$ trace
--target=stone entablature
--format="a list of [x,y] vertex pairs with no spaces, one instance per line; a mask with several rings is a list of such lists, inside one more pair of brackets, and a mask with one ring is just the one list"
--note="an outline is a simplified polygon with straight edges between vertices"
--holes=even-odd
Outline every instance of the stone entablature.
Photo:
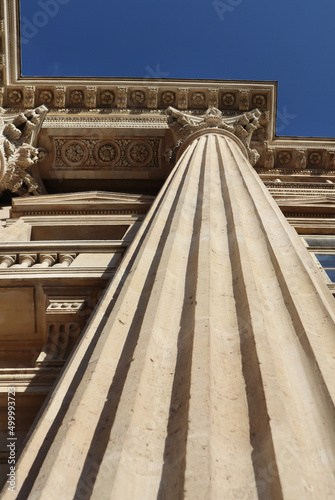
[[99,79],[95,79],[98,85],[93,86],[80,84],[76,86],[70,81],[68,85],[58,86],[47,84],[37,80],[31,88],[28,100],[26,96],[26,86],[19,83],[14,86],[8,86],[2,96],[2,104],[6,107],[32,107],[43,104],[52,109],[61,109],[65,108],[86,110],[98,108],[105,109],[134,109],[163,110],[171,106],[181,110],[205,110],[209,107],[216,107],[222,110],[235,112],[248,111],[256,107],[263,111],[269,110],[272,98],[270,89],[249,85],[244,88],[218,82],[218,86],[214,88],[210,87],[216,82],[210,82],[208,86],[200,81],[196,86],[181,82],[185,86],[181,89],[176,82],[155,82],[155,87],[150,86],[149,81],[141,79],[133,80],[127,85],[121,87],[113,80],[99,85]]

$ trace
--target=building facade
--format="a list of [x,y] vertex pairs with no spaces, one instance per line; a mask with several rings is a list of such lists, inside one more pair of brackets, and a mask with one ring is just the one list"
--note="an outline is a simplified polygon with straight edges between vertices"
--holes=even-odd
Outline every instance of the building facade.
[[1,106],[0,189],[2,194],[0,217],[0,462],[2,498],[81,499],[243,499],[280,500],[334,498],[335,306],[335,139],[276,137],[276,82],[186,80],[27,78],[20,77],[19,1],[1,0],[0,102]]

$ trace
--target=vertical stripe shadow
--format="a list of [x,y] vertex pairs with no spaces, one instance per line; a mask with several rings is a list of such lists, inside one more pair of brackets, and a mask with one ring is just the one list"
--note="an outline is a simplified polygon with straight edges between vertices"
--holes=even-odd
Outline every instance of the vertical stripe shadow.
[[[113,297],[105,312],[103,317],[86,352],[70,385],[63,402],[40,448],[25,480],[24,481],[20,490],[17,494],[17,500],[26,500],[31,491],[50,448],[57,434],[70,405],[75,395],[77,389],[82,381],[83,375],[88,366],[91,357],[118,297],[120,293],[125,280],[123,278],[119,284]],[[150,229],[151,225],[163,202],[165,196],[175,177],[177,169],[170,179],[169,183],[165,186],[162,197],[154,211],[150,216],[150,220],[138,243],[131,259],[125,270],[124,275],[127,277],[135,261],[137,254],[145,239]],[[54,392],[57,388],[58,384],[56,385],[44,403],[33,424],[30,431],[27,436],[26,443],[29,439],[37,423],[42,416],[44,411],[52,398]],[[71,357],[67,362],[63,370],[63,374],[70,362],[75,353],[73,353]],[[89,328],[90,323],[89,321],[85,329]],[[86,332],[82,332],[82,337]]]
[[[243,374],[245,381],[249,416],[250,434],[250,442],[253,449],[252,454],[252,459],[258,496],[259,500],[283,500],[283,496],[276,461],[262,379],[253,330],[253,324],[249,298],[246,288],[241,261],[240,246],[236,228],[233,207],[234,201],[231,196],[224,165],[223,156],[217,139],[217,151],[221,158],[222,169],[220,169],[221,185],[227,221],[229,252],[233,274],[233,286],[240,339],[240,345],[243,367]],[[231,152],[226,145],[227,153],[234,159]]]
[[138,305],[136,312],[133,318],[125,344],[121,354],[109,392],[92,440],[76,490],[75,497],[81,500],[88,500],[91,496],[93,489],[109,440],[110,434],[116,415],[117,410],[127,376],[138,340],[146,308],[150,297],[150,293],[156,277],[156,273],[171,226],[181,190],[182,190],[189,167],[189,163],[184,172],[163,231],[160,238],[158,246],[160,250],[155,256],[151,264]]
[[192,240],[188,257],[183,308],[177,346],[178,351],[170,403],[169,416],[167,428],[167,436],[165,442],[163,469],[157,499],[160,500],[182,500],[184,496],[184,491],[186,460],[186,452],[188,425],[193,343],[195,323],[197,272],[199,261],[199,251],[204,185],[205,162],[208,139],[207,139],[201,167],[199,187],[196,209],[193,226]]

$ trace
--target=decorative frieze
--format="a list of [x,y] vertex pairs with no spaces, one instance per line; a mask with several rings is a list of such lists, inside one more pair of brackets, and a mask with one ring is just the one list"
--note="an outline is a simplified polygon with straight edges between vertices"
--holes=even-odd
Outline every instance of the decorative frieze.
[[[204,109],[208,107],[217,107],[221,109],[235,109],[246,111],[253,107],[257,107],[264,111],[270,109],[272,97],[269,90],[250,88],[250,90],[240,88],[236,85],[222,87],[203,87],[168,85],[161,86],[155,82],[155,86],[144,86],[140,87],[125,85],[106,85],[102,86],[86,84],[76,87],[73,82],[69,85],[46,87],[41,81],[34,86],[23,87],[15,86],[7,88],[6,104],[16,107],[20,105],[26,107],[33,107],[35,103],[45,104],[62,110],[66,107],[83,110],[99,108],[134,109],[144,109],[156,110],[172,105],[180,109]],[[0,71],[2,66],[0,53]]]
[[160,139],[115,139],[111,140],[87,139],[82,139],[54,138],[54,144],[56,155],[56,168],[63,168],[68,167],[79,168],[103,167],[108,168],[143,167],[155,168],[159,166],[159,159],[158,155]]

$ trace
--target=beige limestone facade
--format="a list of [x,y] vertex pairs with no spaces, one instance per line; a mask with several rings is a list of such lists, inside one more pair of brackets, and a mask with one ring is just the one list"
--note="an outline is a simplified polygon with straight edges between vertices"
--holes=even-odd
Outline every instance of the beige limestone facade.
[[335,139],[276,137],[276,82],[141,79],[69,78],[23,78],[20,73],[19,1],[0,0],[0,193],[0,480],[3,500],[19,499],[138,500],[317,500],[335,497]]

